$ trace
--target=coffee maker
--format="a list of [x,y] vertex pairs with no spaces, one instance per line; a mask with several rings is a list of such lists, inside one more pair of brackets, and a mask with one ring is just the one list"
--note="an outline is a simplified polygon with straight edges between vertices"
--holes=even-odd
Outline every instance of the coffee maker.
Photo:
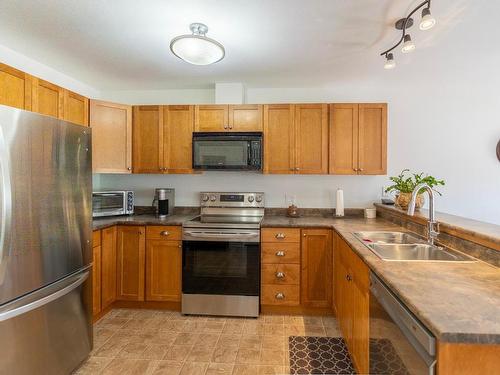
[[175,189],[169,188],[156,188],[152,206],[156,208],[156,216],[159,218],[165,218],[173,213],[175,206]]

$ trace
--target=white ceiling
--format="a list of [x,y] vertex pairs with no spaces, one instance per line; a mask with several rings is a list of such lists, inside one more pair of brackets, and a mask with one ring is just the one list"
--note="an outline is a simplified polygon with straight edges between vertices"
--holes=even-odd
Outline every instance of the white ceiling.
[[[148,90],[172,88],[208,88],[215,82],[242,82],[249,87],[301,87],[324,86],[388,73],[382,69],[383,59],[377,55],[401,37],[391,25],[420,1],[384,0],[146,0],[0,0],[0,44],[21,53],[98,89],[107,90]],[[190,65],[174,57],[169,49],[169,41],[177,35],[189,33],[188,27],[191,22],[205,22],[209,28],[208,36],[220,41],[226,47],[226,58],[218,64],[203,67]],[[442,44],[450,42],[450,33],[458,27],[474,0],[434,0],[432,10],[439,23],[432,31],[421,32],[416,25],[411,29],[419,50],[436,49]],[[414,57],[402,56],[398,50],[395,58],[404,65]]]

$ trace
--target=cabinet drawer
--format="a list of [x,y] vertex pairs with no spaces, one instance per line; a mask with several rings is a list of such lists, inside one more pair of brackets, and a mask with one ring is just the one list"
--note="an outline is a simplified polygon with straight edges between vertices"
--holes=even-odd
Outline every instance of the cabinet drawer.
[[93,231],[92,240],[92,246],[95,247],[100,246],[101,244],[101,231],[99,230],[95,230],[97,231]]
[[300,242],[300,228],[265,228],[261,230],[261,242]]
[[300,264],[262,264],[262,284],[293,285],[300,285]]
[[182,226],[146,226],[146,239],[149,240],[182,240]]
[[283,243],[279,244],[275,243],[262,243],[261,246],[262,259],[262,263],[291,263],[300,264],[300,243]]
[[276,305],[291,306],[295,306],[299,305],[300,301],[300,285],[273,285],[263,284],[262,287],[261,300],[261,304],[266,305]]

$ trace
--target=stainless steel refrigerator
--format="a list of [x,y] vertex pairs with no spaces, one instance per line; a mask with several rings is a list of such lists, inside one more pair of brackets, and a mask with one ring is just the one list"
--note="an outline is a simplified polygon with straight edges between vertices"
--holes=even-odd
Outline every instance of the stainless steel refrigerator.
[[0,105],[0,348],[0,374],[70,374],[88,355],[92,346],[91,306],[91,195],[92,190],[90,129],[53,118]]

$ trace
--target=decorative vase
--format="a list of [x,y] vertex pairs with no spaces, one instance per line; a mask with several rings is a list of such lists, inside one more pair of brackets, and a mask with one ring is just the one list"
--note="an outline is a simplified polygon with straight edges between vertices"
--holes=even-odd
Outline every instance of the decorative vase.
[[[396,199],[395,204],[404,210],[407,210],[408,206],[410,202],[412,193],[404,193],[400,192],[396,197]],[[418,194],[416,200],[415,209],[418,210],[424,205],[424,198],[423,194]]]

